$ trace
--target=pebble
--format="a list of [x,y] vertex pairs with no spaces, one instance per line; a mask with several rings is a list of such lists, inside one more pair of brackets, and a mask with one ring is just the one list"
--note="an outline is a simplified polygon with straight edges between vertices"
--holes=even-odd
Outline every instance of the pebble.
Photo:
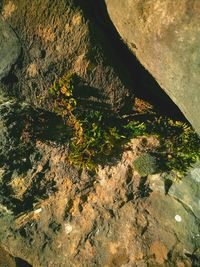
[[42,210],[42,208],[39,208],[34,211],[35,214],[39,214]]
[[71,233],[73,228],[72,227],[70,224],[65,224],[65,230],[66,234],[67,234]]
[[177,222],[181,222],[182,220],[181,216],[180,215],[176,215],[175,218],[175,219]]

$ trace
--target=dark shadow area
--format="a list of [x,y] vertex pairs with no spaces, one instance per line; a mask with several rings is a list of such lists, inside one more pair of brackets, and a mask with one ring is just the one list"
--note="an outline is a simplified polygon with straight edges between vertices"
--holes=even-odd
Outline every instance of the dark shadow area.
[[195,255],[195,253],[191,254],[187,253],[185,254],[192,262],[192,267],[199,267],[200,265],[200,256],[199,255]]
[[39,163],[42,157],[41,153],[36,149],[36,140],[42,140],[45,142],[53,142],[55,145],[64,144],[69,141],[70,135],[69,128],[63,122],[62,118],[50,112],[39,110],[35,110],[28,106],[23,107],[19,104],[15,103],[8,108],[7,106],[1,109],[1,118],[0,122],[4,125],[3,131],[3,135],[0,136],[2,139],[0,143],[0,167],[4,165],[5,173],[1,178],[0,191],[0,199],[3,204],[13,211],[13,213],[17,214],[21,212],[33,209],[33,204],[39,200],[37,199],[47,198],[50,194],[56,191],[55,182],[51,180],[47,181],[43,179],[49,168],[49,162],[46,163],[41,172],[34,176],[33,183],[30,189],[29,186],[21,199],[16,198],[15,192],[10,184],[14,177],[26,174],[32,169],[35,163]]
[[151,193],[152,192],[153,192],[150,188],[147,182],[147,176],[143,177],[142,176],[138,187],[138,197],[141,198],[149,197]]
[[39,115],[35,124],[36,127],[35,134],[37,137],[39,139],[46,142],[50,141],[58,144],[62,144],[67,143],[72,134],[69,127],[65,124],[63,122],[62,118],[52,112],[40,110],[38,110],[39,114]]
[[3,204],[11,210],[16,215],[22,212],[25,212],[33,210],[33,207],[34,203],[37,203],[39,199],[46,199],[53,193],[57,191],[56,184],[56,182],[52,180],[45,180],[45,174],[49,169],[49,162],[47,162],[40,173],[37,174],[32,181],[32,186],[27,188],[27,189],[23,195],[23,199],[19,199],[15,197],[15,193],[11,187],[10,188],[8,181],[10,180],[11,182],[13,172],[15,172],[16,174],[16,170],[12,171],[11,171],[6,175],[3,176],[2,180],[3,182],[0,188],[1,190],[0,194],[0,198]]
[[107,103],[106,102],[106,98],[102,93],[99,88],[92,87],[87,84],[84,80],[77,76],[76,78],[74,90],[73,95],[77,100],[79,109],[84,110],[82,111],[86,110],[84,109],[91,110],[108,111],[111,110],[111,105]]
[[172,180],[168,179],[165,179],[164,184],[165,194],[167,195],[173,183]]
[[15,259],[16,263],[16,267],[32,267],[32,265],[31,265],[27,262],[24,260],[20,258],[16,257]]
[[156,111],[162,115],[166,115],[174,119],[178,120],[187,121],[186,119],[180,110],[167,94],[163,90],[156,81],[151,75],[140,63],[134,55],[125,44],[122,40],[120,36],[112,22],[107,11],[106,5],[104,0],[95,0],[97,1],[90,0],[84,1],[78,0],[74,0],[83,10],[89,19],[99,28],[100,28],[110,42],[113,48],[113,52],[119,60],[126,71],[128,71],[134,83],[133,93],[137,96],[149,102],[154,106]]

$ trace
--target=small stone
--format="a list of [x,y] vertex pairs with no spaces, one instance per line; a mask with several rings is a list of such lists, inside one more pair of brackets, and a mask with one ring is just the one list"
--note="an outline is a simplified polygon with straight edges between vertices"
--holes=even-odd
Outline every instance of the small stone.
[[71,233],[73,228],[72,225],[68,224],[65,224],[65,230],[66,234],[67,234]]
[[39,214],[42,210],[42,208],[40,208],[36,210],[35,209],[34,214]]
[[181,216],[180,215],[176,215],[175,218],[175,219],[177,222],[181,222],[182,220]]

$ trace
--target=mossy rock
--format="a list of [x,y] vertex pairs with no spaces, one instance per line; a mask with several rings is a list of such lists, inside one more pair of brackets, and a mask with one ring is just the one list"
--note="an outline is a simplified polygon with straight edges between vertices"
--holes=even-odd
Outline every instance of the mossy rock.
[[140,156],[134,161],[133,165],[136,170],[141,176],[145,176],[156,173],[158,170],[158,166],[156,157],[155,157],[148,153],[145,153]]

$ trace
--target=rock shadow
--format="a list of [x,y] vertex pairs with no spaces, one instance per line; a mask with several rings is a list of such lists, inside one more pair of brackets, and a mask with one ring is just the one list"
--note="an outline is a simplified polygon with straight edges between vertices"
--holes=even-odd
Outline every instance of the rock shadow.
[[162,115],[166,115],[176,120],[188,121],[180,110],[167,94],[163,90],[152,76],[142,65],[137,59],[136,57],[129,49],[123,41],[112,22],[109,16],[106,5],[104,0],[96,0],[95,2],[92,0],[84,1],[76,0],[76,2],[86,13],[88,18],[99,27],[106,36],[108,40],[112,43],[113,50],[116,56],[123,67],[129,74],[133,81],[134,85],[134,94],[139,97],[149,102],[154,106],[156,111]]

